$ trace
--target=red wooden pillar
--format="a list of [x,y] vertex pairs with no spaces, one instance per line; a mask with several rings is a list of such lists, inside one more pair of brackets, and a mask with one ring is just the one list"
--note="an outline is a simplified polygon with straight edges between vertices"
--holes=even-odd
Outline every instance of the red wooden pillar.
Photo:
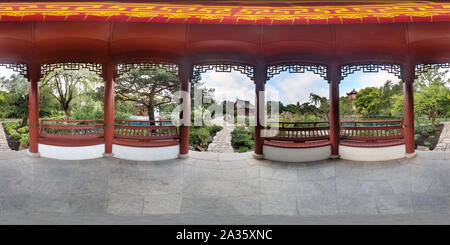
[[329,90],[330,103],[329,120],[330,131],[331,153],[331,158],[339,158],[339,151],[340,129],[339,102],[339,86],[341,75],[340,67],[337,63],[333,63],[328,66],[328,70]]
[[104,103],[104,133],[105,147],[105,151],[104,156],[112,156],[112,147],[114,135],[114,100],[115,88],[116,66],[114,63],[108,63],[103,66],[103,74],[105,82]]
[[261,135],[261,132],[264,128],[265,120],[265,105],[264,107],[265,101],[265,93],[264,95],[267,72],[265,64],[262,62],[258,62],[255,67],[254,73],[255,91],[255,103],[256,107],[255,120],[255,132],[254,136],[255,148],[254,157],[258,159],[263,159],[263,143],[264,139]]
[[181,94],[181,100],[180,125],[179,129],[180,141],[180,147],[179,158],[186,158],[189,153],[189,128],[191,120],[191,109],[190,86],[190,78],[192,74],[193,70],[193,66],[188,60],[184,60],[179,63],[178,75],[180,84]]
[[413,90],[413,86],[415,75],[415,65],[410,63],[404,65],[402,71],[403,80],[404,102],[404,135],[406,156],[410,157],[414,156],[415,152],[414,131],[414,105]]
[[29,82],[30,82],[29,87],[29,145],[29,149],[28,153],[32,156],[38,156],[39,152],[38,150],[39,132],[39,88],[38,84],[40,79],[41,73],[41,69],[40,64],[32,64],[27,67],[27,71]]

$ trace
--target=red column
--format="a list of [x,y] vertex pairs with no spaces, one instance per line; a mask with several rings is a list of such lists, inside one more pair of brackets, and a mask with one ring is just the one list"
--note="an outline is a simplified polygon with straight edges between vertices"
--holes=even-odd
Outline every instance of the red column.
[[104,102],[104,129],[105,151],[105,156],[112,156],[112,146],[114,135],[114,105],[115,83],[116,69],[116,65],[112,63],[108,63],[103,66],[103,70],[105,83]]
[[340,74],[341,74],[339,64],[333,63],[328,66],[328,71],[327,69],[328,74],[329,86],[330,107],[329,116],[330,136],[331,148],[331,158],[337,158],[339,155],[339,149],[340,129],[339,106],[339,92]]
[[179,71],[178,75],[180,84],[181,94],[181,102],[180,125],[179,129],[180,141],[180,150],[179,157],[184,158],[188,156],[189,150],[189,129],[191,118],[191,113],[190,82],[190,78],[193,71],[193,67],[191,63],[187,60],[183,60],[183,61],[179,63]]
[[403,66],[402,72],[403,80],[404,102],[404,131],[405,149],[407,156],[410,154],[409,157],[415,153],[414,132],[414,107],[413,88],[413,84],[415,76],[415,68],[414,64],[407,64]]
[[33,156],[37,156],[38,154],[39,126],[39,88],[38,84],[40,79],[41,72],[40,68],[40,64],[32,64],[27,67],[28,78],[30,83],[29,86],[29,154]]
[[263,143],[264,139],[261,136],[261,132],[264,128],[265,120],[264,122],[265,114],[264,110],[265,108],[264,104],[265,102],[265,94],[264,96],[266,78],[267,74],[266,67],[263,62],[258,62],[255,67],[254,73],[255,91],[255,103],[256,107],[255,120],[255,132],[254,136],[255,148],[254,157],[260,160],[263,156]]

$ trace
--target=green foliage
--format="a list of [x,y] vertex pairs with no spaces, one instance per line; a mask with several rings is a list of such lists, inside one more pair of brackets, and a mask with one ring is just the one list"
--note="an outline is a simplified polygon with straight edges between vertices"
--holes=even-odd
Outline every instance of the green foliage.
[[374,87],[367,87],[362,89],[357,93],[356,98],[354,101],[356,108],[357,112],[361,113],[365,115],[374,115],[379,113],[382,107],[381,99],[381,95],[380,90]]
[[29,136],[28,134],[24,134],[22,135],[21,136],[19,142],[23,144],[24,146],[28,146],[29,144]]
[[430,146],[431,144],[431,142],[425,141],[424,144],[424,146]]
[[247,129],[244,127],[239,126],[235,128],[231,134],[232,136],[231,142],[234,149],[238,152],[243,152],[253,148],[254,146],[254,129],[252,130]]
[[16,140],[19,140],[21,137],[19,133],[14,129],[10,129],[8,132],[10,135],[10,137]]
[[444,86],[433,85],[421,88],[421,90],[415,94],[414,100],[415,108],[415,112],[417,115],[421,115],[425,114],[432,122],[434,125],[437,118],[443,116],[448,116],[450,113],[450,88]]
[[205,126],[195,127],[190,127],[189,140],[190,147],[191,146],[203,148],[206,148],[210,142],[211,142],[213,137],[218,131],[222,130],[222,127],[217,125],[209,125],[211,126],[203,125]]
[[74,108],[72,112],[72,119],[77,120],[88,120],[101,119],[104,117],[104,113],[103,108],[99,108],[95,109],[93,104],[88,104],[84,106],[82,106],[79,108]]
[[141,104],[148,108],[149,114],[149,120],[154,120],[154,109],[166,104],[172,103],[173,95],[179,88],[178,78],[174,75],[161,69],[156,71],[148,71],[135,68],[121,76],[120,78],[116,79],[116,99],[124,101],[129,101]]
[[16,130],[20,133],[23,134],[28,132],[29,131],[29,127],[27,126],[23,126],[25,127],[22,127]]

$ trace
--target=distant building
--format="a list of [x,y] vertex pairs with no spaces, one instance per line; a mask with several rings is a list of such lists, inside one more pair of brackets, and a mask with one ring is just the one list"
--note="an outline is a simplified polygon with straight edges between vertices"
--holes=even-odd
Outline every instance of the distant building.
[[357,92],[354,88],[351,92],[347,93],[346,93],[349,100],[352,101],[356,99]]
[[250,101],[245,100],[241,100],[237,98],[235,103],[234,104],[238,116],[243,116],[248,117],[250,113],[252,115],[255,109],[254,105],[249,102]]

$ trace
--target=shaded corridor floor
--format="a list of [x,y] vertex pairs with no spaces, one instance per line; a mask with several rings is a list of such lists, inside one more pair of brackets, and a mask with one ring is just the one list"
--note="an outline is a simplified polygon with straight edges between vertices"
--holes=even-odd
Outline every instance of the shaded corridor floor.
[[436,222],[445,223],[450,212],[450,155],[425,152],[415,158],[384,162],[357,162],[337,160],[295,164],[256,160],[248,153],[192,153],[191,158],[152,162],[137,162],[106,158],[82,161],[65,161],[40,158],[29,158],[22,152],[0,153],[0,223],[146,223],[156,222],[163,223],[256,223],[306,223],[353,222],[366,223],[387,221],[428,223],[435,217]]

